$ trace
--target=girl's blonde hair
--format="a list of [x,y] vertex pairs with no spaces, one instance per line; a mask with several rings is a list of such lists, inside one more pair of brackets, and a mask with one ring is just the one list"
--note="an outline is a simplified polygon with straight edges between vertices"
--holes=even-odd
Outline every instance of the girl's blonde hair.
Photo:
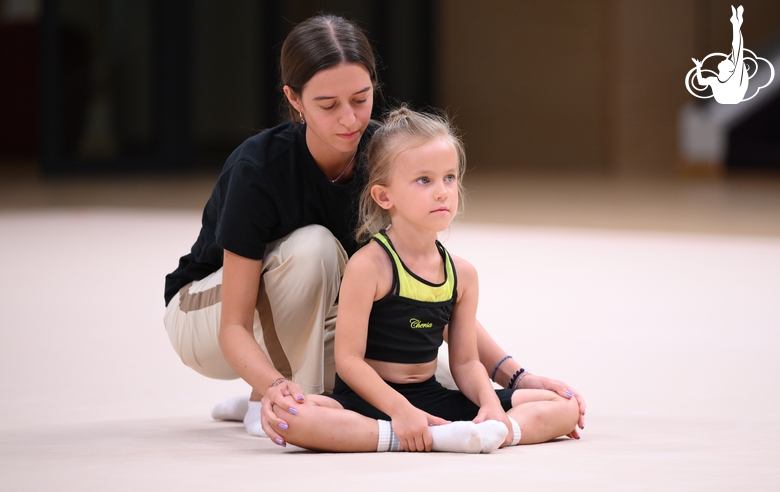
[[464,145],[457,130],[443,112],[438,114],[415,112],[404,106],[392,111],[387,115],[383,124],[374,133],[367,150],[367,183],[361,194],[359,202],[359,214],[356,238],[359,243],[367,242],[374,234],[390,226],[390,217],[388,211],[380,207],[371,197],[371,188],[375,185],[389,185],[390,177],[396,157],[403,151],[420,146],[440,138],[448,140],[456,151],[458,159],[458,187],[459,203],[457,212],[461,213],[463,206],[463,196],[462,179],[466,163]]

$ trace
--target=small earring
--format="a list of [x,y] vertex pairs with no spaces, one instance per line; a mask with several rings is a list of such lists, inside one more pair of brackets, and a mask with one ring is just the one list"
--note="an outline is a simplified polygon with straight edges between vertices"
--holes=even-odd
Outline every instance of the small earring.
[[299,124],[305,124],[305,120],[301,112],[299,110]]

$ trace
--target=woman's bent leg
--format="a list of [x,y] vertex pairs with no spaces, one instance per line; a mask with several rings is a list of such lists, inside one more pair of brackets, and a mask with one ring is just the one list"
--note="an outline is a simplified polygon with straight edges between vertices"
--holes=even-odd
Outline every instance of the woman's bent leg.
[[[336,299],[347,256],[340,244],[325,227],[313,225],[302,228],[268,246],[265,253],[263,274],[254,315],[254,335],[265,354],[283,374],[299,383],[305,392],[314,393],[332,390],[335,371],[333,355],[333,341],[337,311]],[[165,315],[165,323],[172,345],[184,363],[205,376],[220,379],[234,379],[238,377],[224,358],[218,343],[221,309],[222,268],[212,274],[183,288],[170,302]],[[215,407],[218,419],[243,420],[250,435],[263,435],[257,408],[238,416],[239,407],[246,408],[245,399],[236,398]],[[254,400],[259,402],[260,394],[253,391]]]
[[579,406],[575,398],[568,399],[548,390],[527,389],[515,391],[512,396],[513,407],[506,414],[517,422],[521,430],[521,438],[519,444],[532,444],[546,442],[555,438],[569,434],[576,427],[579,417]]
[[222,268],[201,280],[195,281],[182,288],[172,299],[167,307],[164,322],[172,346],[184,364],[205,376],[217,379],[235,379],[239,377],[225,359],[220,348],[218,338],[221,313],[221,299]]
[[[337,311],[336,300],[342,275],[347,261],[347,255],[336,238],[325,227],[313,225],[298,229],[286,237],[269,245],[264,258],[263,273],[256,307],[260,318],[260,327],[256,326],[255,337],[278,370],[285,376],[300,384],[304,393],[319,394],[327,388],[324,382],[325,374],[333,375],[332,341]],[[328,354],[325,349],[326,343],[331,348]],[[332,379],[327,386],[332,387]]]
[[[322,393],[324,389],[323,379],[325,374],[331,375],[326,384],[332,390],[332,376],[335,370],[332,349],[337,307],[335,303],[347,256],[340,244],[326,228],[313,225],[304,227],[269,245],[266,250],[254,321],[255,337],[265,353],[280,372],[299,383],[306,393]],[[218,341],[221,311],[222,268],[204,278],[189,284],[176,294],[167,307],[164,321],[171,343],[185,365],[208,377],[219,379],[234,379],[238,377],[223,357]]]

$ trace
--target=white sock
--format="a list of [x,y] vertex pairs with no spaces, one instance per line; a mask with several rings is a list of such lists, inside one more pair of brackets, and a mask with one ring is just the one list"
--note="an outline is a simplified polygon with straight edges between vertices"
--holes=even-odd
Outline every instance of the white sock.
[[212,418],[216,420],[236,421],[239,422],[243,421],[247,412],[249,396],[235,396],[217,404],[213,408],[211,412]]
[[261,402],[252,401],[248,401],[248,407],[244,417],[243,422],[246,430],[249,435],[260,437],[268,437],[266,433],[263,431],[261,421],[261,410],[262,406]]
[[392,429],[391,421],[378,420],[379,431],[377,448],[377,452],[392,452],[403,451],[399,441]]
[[[477,425],[469,421],[461,421],[443,425],[429,427],[433,441],[432,451],[467,453],[475,454],[480,453],[482,442]],[[377,452],[390,452],[403,451],[401,444],[394,432],[390,421],[378,420],[379,428],[379,434],[377,448]]]
[[508,433],[508,429],[504,423],[494,420],[487,420],[475,425],[478,429],[481,440],[481,453],[489,453],[498,449],[503,443]]
[[514,436],[513,434],[513,439],[509,445],[513,446],[518,444],[521,438],[521,430],[518,424],[513,418],[509,417],[508,417],[512,425]]
[[476,424],[470,421],[458,421],[453,423],[429,427],[433,440],[432,451],[449,452],[470,453],[474,454],[480,452],[482,448],[482,441],[479,429]]
[[[428,427],[433,440],[432,451],[478,454],[476,453],[489,453],[499,448],[504,441],[508,433],[508,429],[503,423],[493,420],[489,420],[478,424],[468,421],[459,421],[448,424]],[[390,452],[403,451],[401,444],[394,432],[390,421],[378,420],[379,430],[377,452]],[[510,419],[517,436],[519,436],[519,427],[515,421]],[[519,437],[515,437],[518,442]]]

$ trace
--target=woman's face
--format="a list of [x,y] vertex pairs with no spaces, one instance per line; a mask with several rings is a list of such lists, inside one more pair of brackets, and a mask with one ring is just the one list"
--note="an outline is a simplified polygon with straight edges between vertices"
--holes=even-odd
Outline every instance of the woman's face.
[[350,154],[354,152],[369,122],[373,104],[373,88],[368,70],[362,64],[348,63],[323,70],[314,75],[304,86],[298,97],[286,85],[284,90],[293,107],[302,113],[307,125],[306,140],[312,155],[319,158],[337,157],[341,154]]

